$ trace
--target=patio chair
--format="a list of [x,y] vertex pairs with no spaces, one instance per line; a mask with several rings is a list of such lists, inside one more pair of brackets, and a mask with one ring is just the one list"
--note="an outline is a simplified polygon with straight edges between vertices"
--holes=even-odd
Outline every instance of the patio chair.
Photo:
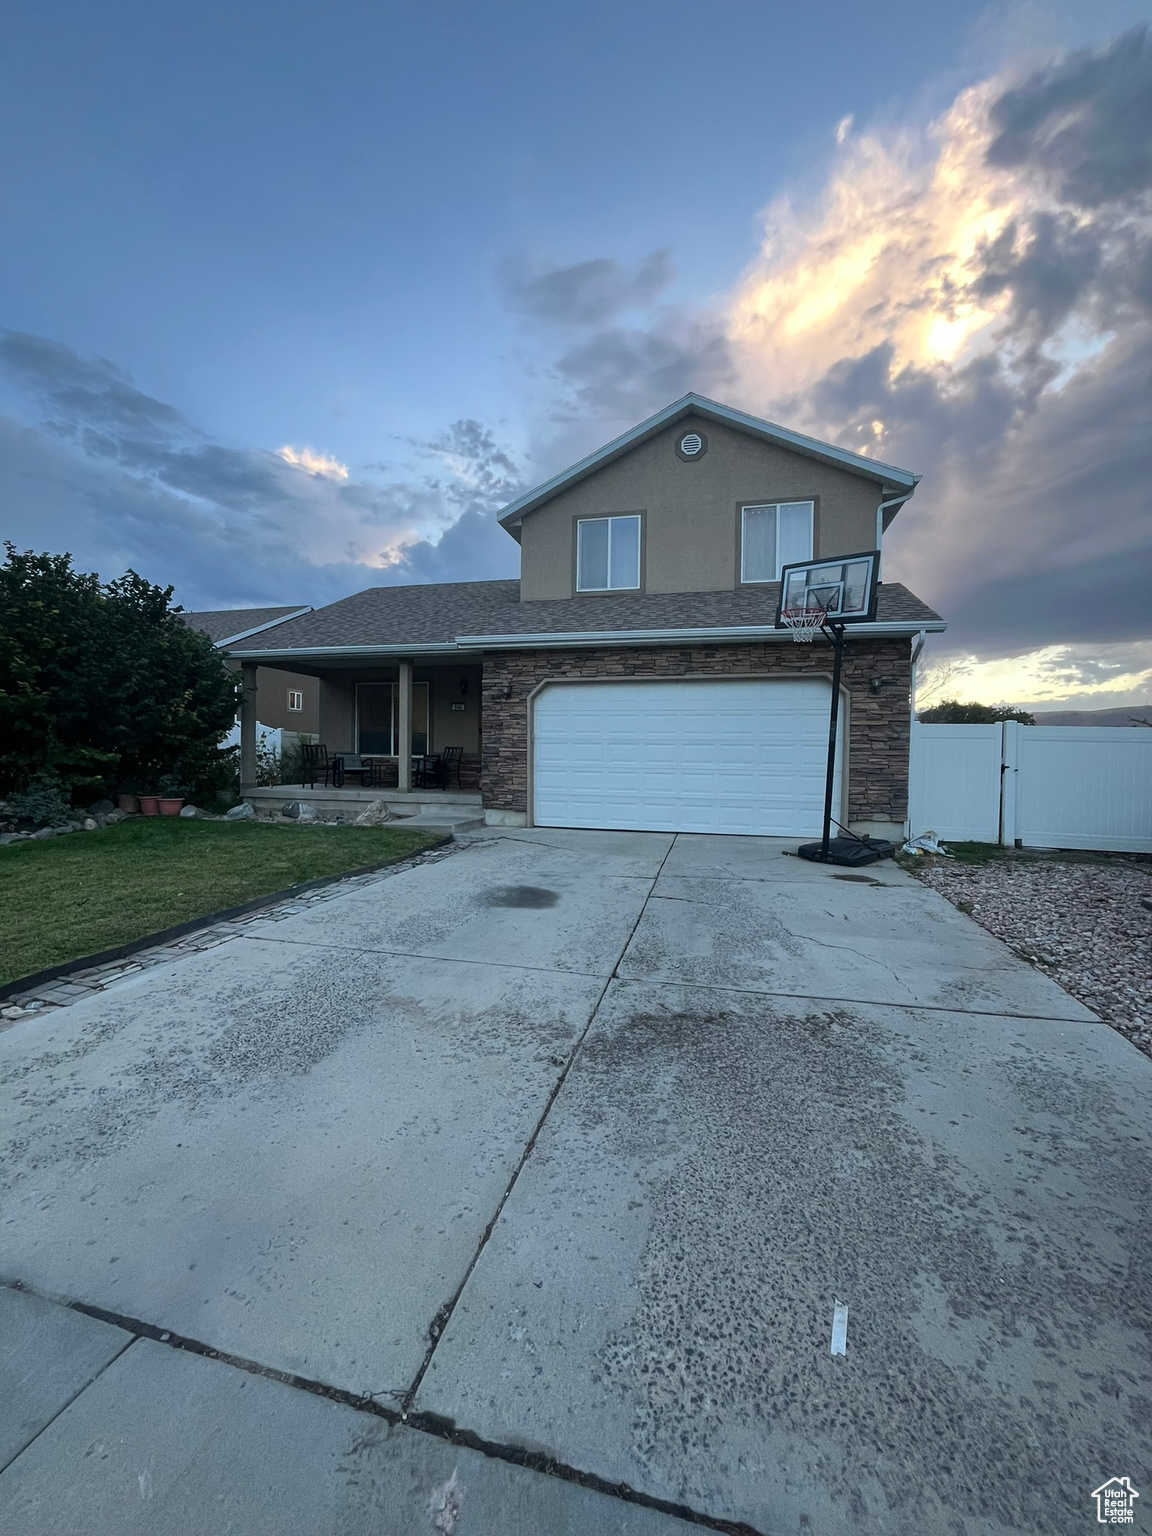
[[448,788],[450,781],[454,776],[456,788],[462,788],[461,773],[462,748],[455,746],[445,747],[441,756],[440,773],[440,779],[441,787]]
[[377,787],[381,781],[381,774],[378,766],[373,760],[363,761],[359,753],[348,752],[340,754],[332,760],[332,782],[335,787],[342,787],[347,778],[358,780],[362,787]]
[[443,764],[440,754],[413,754],[412,783],[414,788],[443,788]]
[[301,785],[314,787],[318,775],[325,786],[329,784],[334,766],[330,760],[327,746],[322,744],[301,743]]

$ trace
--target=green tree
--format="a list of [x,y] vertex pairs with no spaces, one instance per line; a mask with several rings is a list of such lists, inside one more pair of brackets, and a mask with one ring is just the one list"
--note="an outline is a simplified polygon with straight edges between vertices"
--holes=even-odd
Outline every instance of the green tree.
[[1034,718],[1029,712],[1004,706],[993,706],[976,703],[964,703],[954,700],[945,700],[917,714],[919,723],[954,724],[981,723],[995,723],[1011,720],[1026,725],[1034,725]]
[[74,571],[70,556],[18,551],[10,543],[0,571],[0,793],[20,789],[37,778],[55,777],[80,794],[107,792],[128,779],[151,785],[162,775],[173,775],[189,786],[213,777],[220,763],[219,740],[235,718],[237,686],[208,637],[188,627],[171,606],[172,588],[156,587],[132,571],[104,585],[95,574]]

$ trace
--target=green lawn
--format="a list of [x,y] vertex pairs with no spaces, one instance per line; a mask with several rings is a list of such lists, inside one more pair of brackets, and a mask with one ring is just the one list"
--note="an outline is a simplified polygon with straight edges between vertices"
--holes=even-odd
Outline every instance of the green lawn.
[[189,920],[313,879],[417,852],[438,840],[434,834],[393,828],[289,827],[162,818],[132,819],[102,831],[13,844],[0,849],[0,985],[49,967],[114,947]]

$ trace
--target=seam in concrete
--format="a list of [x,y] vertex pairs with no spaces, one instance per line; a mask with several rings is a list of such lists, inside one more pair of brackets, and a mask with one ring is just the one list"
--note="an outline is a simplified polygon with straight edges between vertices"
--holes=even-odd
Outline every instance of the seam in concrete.
[[455,1293],[436,1314],[429,1328],[430,1344],[418,1372],[401,1400],[402,1417],[408,1419],[411,1407],[445,1330],[524,1168],[536,1145],[540,1134],[595,1019],[612,980],[617,978],[619,966],[642,919],[656,883],[675,842],[675,836],[650,883],[649,890],[617,955],[612,971],[605,980],[585,1025],[573,1047],[491,1218],[483,1232],[475,1252]]
[[[372,1399],[211,1347],[204,1342],[166,1330],[130,1316],[40,1290],[17,1279],[0,1277],[0,1285],[113,1325],[133,1335],[116,1360],[140,1337],[283,1384],[443,1441],[456,1446],[476,1450],[487,1457],[521,1467],[732,1536],[766,1536],[749,1525],[711,1517],[705,1513],[646,1494],[623,1482],[614,1483],[546,1455],[509,1444],[487,1440],[443,1417],[432,1414],[405,1415]],[[114,1362],[110,1361],[64,1407],[61,1414]],[[47,1423],[33,1439],[43,1433]]]
[[[136,1342],[136,1334],[130,1334],[126,1343],[68,1398],[66,1402],[5,1462],[0,1465],[0,1476],[19,1459],[62,1414],[66,1412],[95,1381]],[[12,1285],[12,1289],[25,1290],[28,1288],[18,1285]]]
[[984,1017],[1014,1019],[1036,1022],[1080,1024],[1105,1022],[1095,1015],[1089,1020],[1068,1016],[1019,1013],[994,1009],[980,1009],[912,1002],[901,1002],[888,999],[867,999],[820,994],[798,993],[762,988],[744,988],[700,981],[634,976],[617,976],[610,977],[623,985],[675,987],[686,990],[712,991],[747,996],[761,996],[816,1003],[835,1003],[878,1008],[897,1008],[915,1012],[925,1011]]

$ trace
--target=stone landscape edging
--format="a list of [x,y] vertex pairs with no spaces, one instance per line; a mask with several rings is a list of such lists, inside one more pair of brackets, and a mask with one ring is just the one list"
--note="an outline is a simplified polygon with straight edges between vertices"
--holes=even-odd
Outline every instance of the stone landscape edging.
[[203,929],[352,877],[363,876],[446,846],[454,840],[449,833],[437,839],[415,854],[410,852],[307,881],[244,903],[175,925],[118,946],[32,973],[0,986],[0,1002],[66,977],[77,972],[127,958],[143,950],[163,945]]

